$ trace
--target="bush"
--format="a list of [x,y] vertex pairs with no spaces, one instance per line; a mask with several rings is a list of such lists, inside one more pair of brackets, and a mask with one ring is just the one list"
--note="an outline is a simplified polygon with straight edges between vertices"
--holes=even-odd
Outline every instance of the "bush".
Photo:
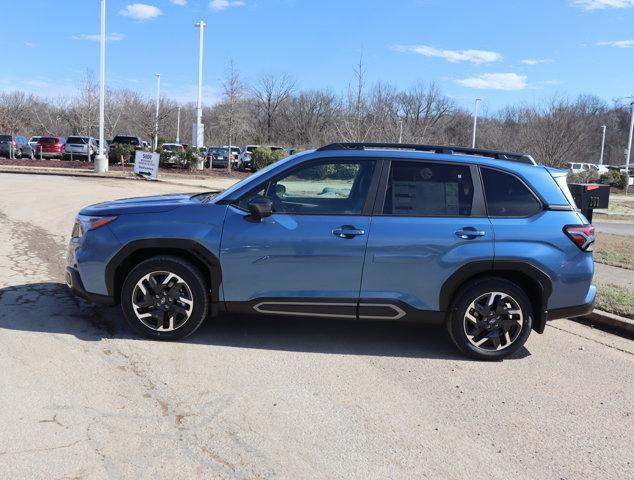
[[567,183],[595,183],[599,181],[599,173],[595,170],[589,170],[576,173],[569,172],[567,178]]
[[627,181],[627,175],[623,172],[618,171],[614,170],[611,170],[601,175],[600,180],[601,184],[606,184],[620,189],[624,189],[626,185]]
[[123,161],[126,162],[134,161],[135,150],[134,146],[127,144],[112,144],[109,151],[109,163],[120,163],[123,157]]
[[268,147],[257,147],[253,152],[251,156],[252,164],[254,169],[258,170],[278,161],[288,156],[284,150],[277,150],[273,151]]

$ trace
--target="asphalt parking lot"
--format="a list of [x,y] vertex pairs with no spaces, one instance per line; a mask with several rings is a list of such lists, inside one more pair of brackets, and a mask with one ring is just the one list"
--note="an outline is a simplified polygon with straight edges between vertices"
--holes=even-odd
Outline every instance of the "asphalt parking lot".
[[184,342],[160,343],[135,338],[124,326],[118,308],[89,305],[71,296],[63,284],[64,253],[75,214],[81,206],[101,200],[196,189],[150,182],[7,174],[0,174],[0,404],[0,478],[201,478],[242,479],[265,478],[312,479],[436,478],[451,479],[622,479],[631,477],[634,459],[634,342],[565,319],[550,323],[544,335],[533,334],[518,356],[500,363],[484,363],[467,360],[457,353],[442,330],[418,325],[275,318],[225,317],[208,323]]

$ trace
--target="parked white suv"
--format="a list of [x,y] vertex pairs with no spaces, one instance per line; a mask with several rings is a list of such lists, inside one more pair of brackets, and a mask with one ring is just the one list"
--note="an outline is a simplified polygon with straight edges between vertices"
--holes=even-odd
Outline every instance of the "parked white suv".
[[568,162],[569,170],[573,173],[580,173],[590,171],[596,171],[600,175],[609,171],[608,167],[604,165],[599,165],[590,163],[576,162]]

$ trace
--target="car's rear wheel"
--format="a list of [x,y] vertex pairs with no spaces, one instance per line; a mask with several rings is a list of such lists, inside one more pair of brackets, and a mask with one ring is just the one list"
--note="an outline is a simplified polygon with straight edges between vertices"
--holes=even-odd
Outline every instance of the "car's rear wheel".
[[473,358],[484,360],[498,360],[513,354],[523,346],[531,332],[533,313],[531,304],[525,292],[517,284],[501,278],[483,278],[463,287],[456,296],[448,318],[448,330],[455,345],[464,353]]
[[121,303],[125,318],[130,327],[141,334],[152,339],[173,340],[183,338],[191,334],[200,326],[207,315],[209,302],[209,288],[202,273],[195,265],[179,257],[161,256],[148,259],[136,266],[127,276],[124,282],[121,295]]

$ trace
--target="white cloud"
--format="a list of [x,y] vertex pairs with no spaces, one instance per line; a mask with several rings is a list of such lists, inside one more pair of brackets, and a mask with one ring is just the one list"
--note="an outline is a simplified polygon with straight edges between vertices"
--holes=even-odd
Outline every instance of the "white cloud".
[[597,42],[596,45],[601,46],[607,46],[619,48],[630,48],[634,47],[634,40],[621,40],[617,41],[605,41]]
[[162,15],[161,9],[155,6],[141,3],[134,3],[136,4],[131,4],[119,11],[119,15],[126,16],[138,21],[143,21],[152,19]]
[[487,73],[478,76],[454,80],[459,84],[469,88],[480,89],[503,90],[511,91],[512,90],[521,90],[527,87],[527,77],[513,73]]
[[171,0],[171,3],[178,6],[186,6],[187,4],[187,0]]
[[465,62],[470,62],[476,64],[480,64],[501,61],[502,57],[499,53],[491,51],[471,49],[463,50],[447,50],[437,49],[431,46],[419,45],[413,45],[409,46],[396,46],[392,48],[396,51],[414,53],[422,55],[426,57],[432,57],[441,58],[452,63]]
[[548,64],[553,63],[553,59],[524,59],[519,62],[526,65],[532,66],[540,64]]
[[612,8],[627,8],[634,7],[634,0],[574,0],[573,4],[580,7],[584,10],[596,10]]
[[242,7],[246,5],[244,1],[240,0],[213,0],[209,2],[209,7],[213,10],[219,11],[224,10],[228,8],[235,7]]
[[[74,40],[100,41],[100,34],[79,34],[71,37]],[[125,39],[125,35],[120,33],[112,33],[106,35],[106,41],[120,41]]]
[[37,45],[36,44],[32,42],[26,41],[23,42],[26,47],[33,48]]

